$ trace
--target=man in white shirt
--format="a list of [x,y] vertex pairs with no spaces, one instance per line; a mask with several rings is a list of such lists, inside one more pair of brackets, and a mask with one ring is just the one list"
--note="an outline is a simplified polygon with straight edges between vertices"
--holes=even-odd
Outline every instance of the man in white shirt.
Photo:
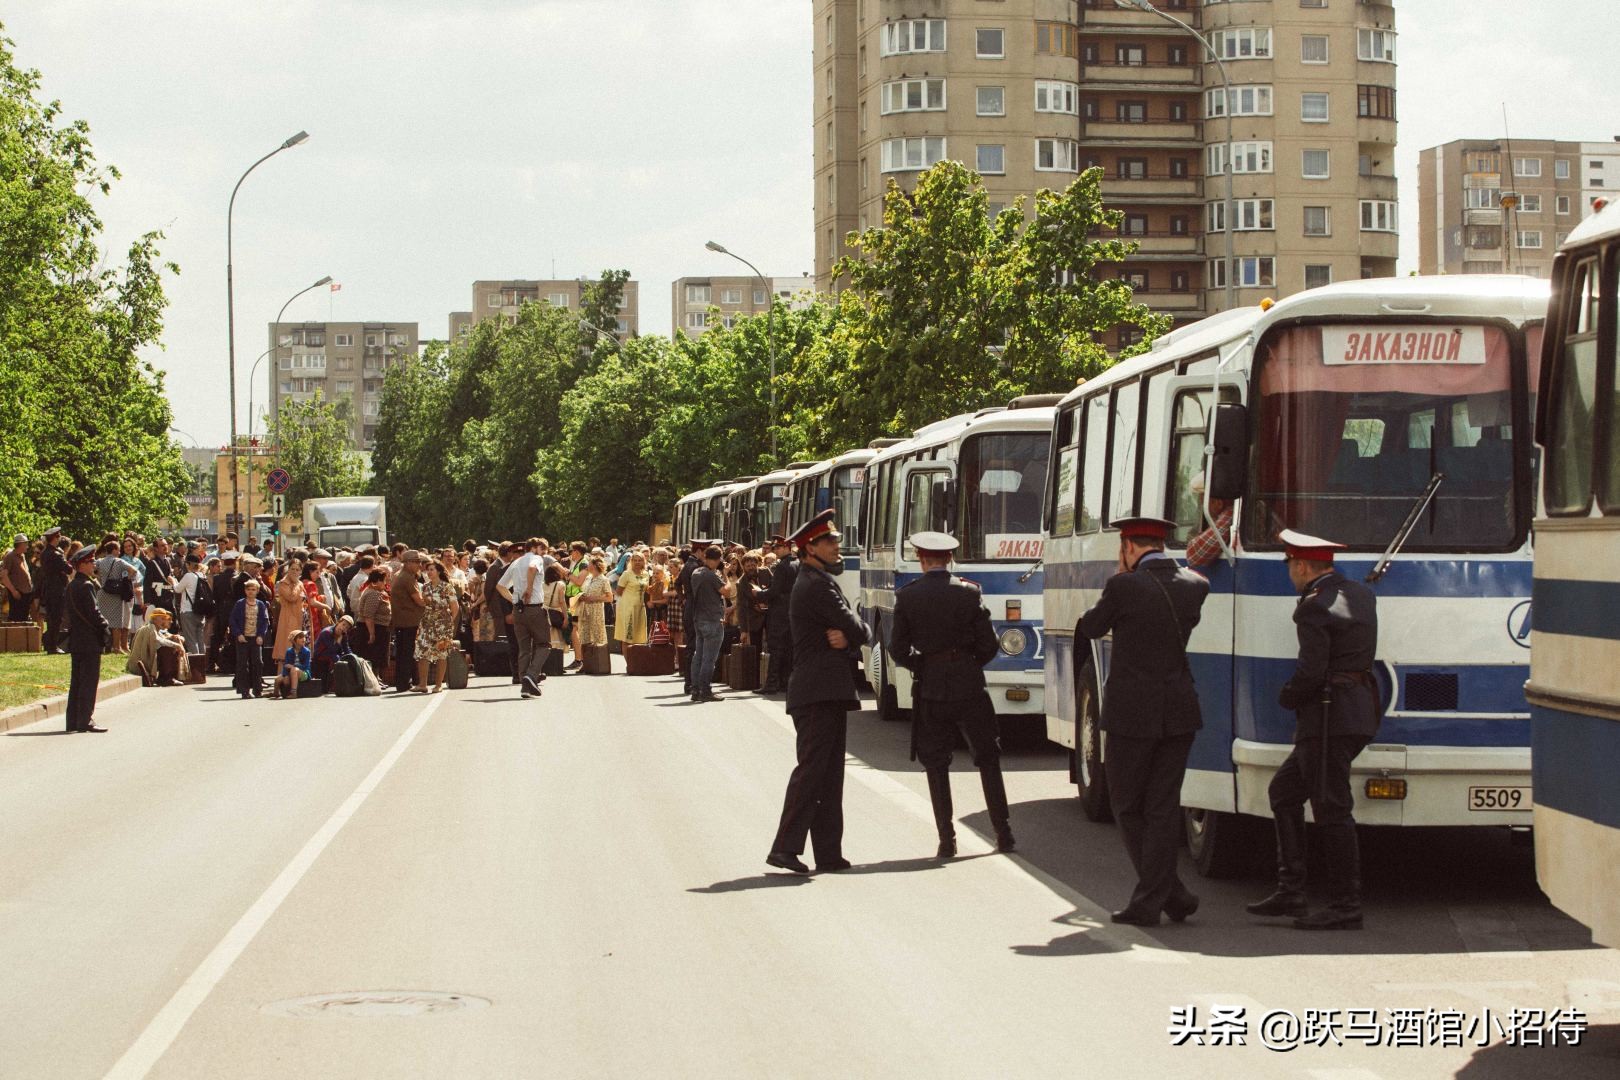
[[541,693],[540,682],[545,678],[544,667],[550,648],[550,622],[544,603],[544,559],[541,553],[542,540],[533,537],[526,544],[526,552],[507,567],[497,585],[497,592],[513,606],[511,629],[518,648],[517,672],[520,676],[522,698],[538,697]]
[[178,611],[181,633],[187,644],[187,650],[193,653],[207,651],[206,617],[196,612],[194,602],[199,589],[206,590],[210,587],[201,570],[201,561],[197,555],[191,553],[185,560],[186,571],[177,587]]

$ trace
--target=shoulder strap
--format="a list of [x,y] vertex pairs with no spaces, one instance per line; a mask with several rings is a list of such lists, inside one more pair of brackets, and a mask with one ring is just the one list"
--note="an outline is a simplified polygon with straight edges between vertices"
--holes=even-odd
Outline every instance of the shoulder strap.
[[1172,599],[1166,587],[1151,570],[1144,571],[1161,593],[1168,607],[1177,630],[1176,640],[1183,667],[1188,666],[1188,659],[1186,649],[1185,635]]

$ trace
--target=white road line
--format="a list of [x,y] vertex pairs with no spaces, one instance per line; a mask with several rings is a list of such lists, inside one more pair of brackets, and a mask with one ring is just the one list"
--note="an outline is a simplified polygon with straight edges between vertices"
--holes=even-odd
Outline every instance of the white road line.
[[446,697],[435,695],[349,797],[334,812],[198,966],[143,1031],[139,1037],[106,1074],[106,1080],[142,1080],[175,1041],[182,1029],[334,838],[386,776]]

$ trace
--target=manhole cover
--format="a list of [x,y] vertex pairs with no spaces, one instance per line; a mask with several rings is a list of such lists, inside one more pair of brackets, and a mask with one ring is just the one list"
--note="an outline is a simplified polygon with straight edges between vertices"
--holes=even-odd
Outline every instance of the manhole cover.
[[315,995],[273,1002],[262,1007],[264,1012],[293,1018],[346,1017],[407,1017],[442,1014],[468,1009],[484,1008],[492,1003],[487,999],[470,995],[441,992],[380,990],[344,992]]

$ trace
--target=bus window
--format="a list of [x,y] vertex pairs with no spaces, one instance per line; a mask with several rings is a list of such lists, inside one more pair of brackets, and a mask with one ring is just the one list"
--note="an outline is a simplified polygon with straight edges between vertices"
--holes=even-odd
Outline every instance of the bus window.
[[1559,313],[1564,326],[1564,337],[1553,394],[1546,500],[1549,514],[1584,514],[1590,505],[1592,485],[1593,424],[1596,401],[1598,309],[1597,260],[1591,257],[1577,264],[1570,273],[1571,286],[1565,296],[1565,310]]
[[1114,393],[1113,430],[1109,453],[1110,505],[1109,520],[1132,516],[1137,512],[1136,483],[1136,465],[1139,436],[1139,383],[1131,382],[1116,386]]
[[968,439],[962,445],[959,470],[962,558],[964,562],[997,559],[1030,560],[1040,558],[1042,497],[1045,489],[1050,436],[1048,432],[985,433]]
[[[1202,480],[1212,390],[1183,390],[1177,397],[1169,448],[1168,483],[1165,505],[1169,510],[1168,517],[1176,522],[1177,528],[1168,543],[1173,547],[1184,547],[1190,537],[1204,528],[1202,498],[1194,483],[1195,478]],[[1222,388],[1222,400],[1236,402],[1237,388],[1228,385]],[[1212,502],[1212,509],[1218,515],[1227,505],[1218,501]]]
[[1076,408],[1063,411],[1058,415],[1055,427],[1054,445],[1058,447],[1053,475],[1053,486],[1049,503],[1050,508],[1047,518],[1048,530],[1051,536],[1069,536],[1074,532],[1077,489],[1078,449],[1078,434],[1081,412]]
[[1098,531],[1102,524],[1103,502],[1106,473],[1108,416],[1109,401],[1107,393],[1099,393],[1085,401],[1082,407],[1085,413],[1081,467],[1082,476],[1078,528],[1083,534]]
[[1513,338],[1502,327],[1475,323],[1403,325],[1372,323],[1285,327],[1267,334],[1257,353],[1259,397],[1253,413],[1253,498],[1245,500],[1243,538],[1250,547],[1274,546],[1278,531],[1288,527],[1364,550],[1384,549],[1436,472],[1445,474],[1428,512],[1422,515],[1406,546],[1413,551],[1507,551],[1519,545],[1529,522],[1514,484]]
[[832,502],[839,528],[845,532],[847,543],[852,551],[858,549],[861,539],[859,520],[864,480],[864,469],[854,466],[845,466],[829,477],[832,489]]
[[916,554],[910,538],[916,533],[927,531],[949,531],[945,491],[948,474],[942,470],[915,471],[907,475],[905,499],[905,522],[902,555],[906,560],[915,560]]
[[[1599,346],[1603,365],[1610,374],[1611,386],[1611,400],[1607,415],[1602,418],[1607,437],[1606,442],[1608,457],[1605,467],[1598,472],[1599,504],[1605,514],[1620,514],[1620,430],[1616,429],[1617,418],[1620,414],[1620,327],[1616,326],[1617,319],[1608,321],[1607,334]],[[1617,276],[1620,272],[1620,257],[1611,258],[1606,274],[1603,291],[1612,296],[1616,293]]]

